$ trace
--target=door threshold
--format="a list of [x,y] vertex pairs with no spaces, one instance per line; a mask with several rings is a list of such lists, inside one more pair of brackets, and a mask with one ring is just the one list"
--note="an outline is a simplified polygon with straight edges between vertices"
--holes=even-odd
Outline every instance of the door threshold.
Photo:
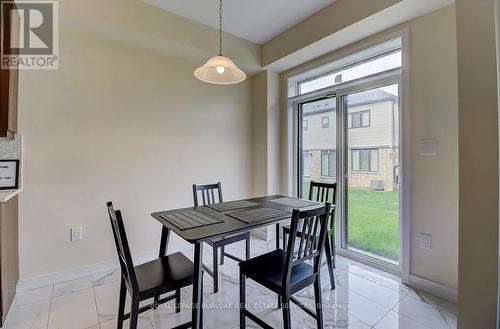
[[336,253],[341,256],[345,257],[368,266],[370,266],[383,271],[397,276],[402,278],[402,272],[399,265],[390,263],[362,253],[342,248],[336,248]]

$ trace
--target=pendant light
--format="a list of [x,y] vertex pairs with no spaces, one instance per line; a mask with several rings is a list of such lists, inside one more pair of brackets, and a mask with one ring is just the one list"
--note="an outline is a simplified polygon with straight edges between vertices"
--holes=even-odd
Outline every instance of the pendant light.
[[246,74],[241,70],[228,58],[223,55],[222,46],[222,0],[219,0],[219,54],[209,59],[205,64],[194,71],[194,76],[200,80],[208,83],[225,85],[226,84],[236,84],[246,80]]

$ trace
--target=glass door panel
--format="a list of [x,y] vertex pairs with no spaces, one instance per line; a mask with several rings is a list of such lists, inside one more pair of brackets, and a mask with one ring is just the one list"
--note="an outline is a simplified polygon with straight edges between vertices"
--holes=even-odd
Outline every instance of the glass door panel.
[[311,181],[336,182],[337,140],[336,97],[300,103],[299,108],[299,172],[298,191],[299,197],[309,199],[309,187]]
[[343,96],[344,136],[345,167],[344,196],[344,248],[364,253],[394,263],[399,263],[399,224],[399,196],[400,192],[399,165],[399,131],[398,84],[364,91]]

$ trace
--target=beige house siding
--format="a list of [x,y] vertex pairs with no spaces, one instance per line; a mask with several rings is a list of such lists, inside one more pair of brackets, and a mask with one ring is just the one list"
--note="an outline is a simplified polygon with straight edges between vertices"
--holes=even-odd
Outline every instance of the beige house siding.
[[[384,191],[392,191],[394,187],[394,167],[397,163],[398,145],[397,112],[397,103],[392,101],[380,102],[349,107],[348,113],[370,111],[370,127],[348,129],[349,155],[348,159],[349,177],[349,186],[361,188],[372,188],[372,181],[382,181]],[[336,150],[336,111],[334,107],[335,100],[325,100],[307,109],[317,107],[318,113],[308,113],[303,116],[303,120],[307,122],[307,128],[303,128],[303,152],[309,156],[309,161],[305,160],[304,165],[309,167],[304,169],[304,173],[309,175],[304,177],[305,183],[311,180],[330,181],[336,181],[336,177],[322,176],[322,150]],[[378,171],[370,172],[352,171],[351,156],[351,150],[358,149],[378,149]],[[322,128],[322,119],[326,117],[328,118],[329,126]],[[328,108],[322,111],[321,108]],[[332,106],[329,110],[328,105]]]

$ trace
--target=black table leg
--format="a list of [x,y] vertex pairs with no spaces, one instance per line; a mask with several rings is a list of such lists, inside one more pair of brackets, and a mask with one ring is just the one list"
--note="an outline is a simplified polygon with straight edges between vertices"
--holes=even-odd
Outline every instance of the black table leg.
[[280,222],[276,223],[276,230],[275,234],[276,242],[276,250],[280,249],[280,227],[279,223]]
[[193,304],[192,313],[192,329],[198,329],[202,328],[202,312],[201,312],[203,305],[203,283],[202,279],[203,274],[202,269],[202,243],[196,243],[194,247],[194,273],[193,292],[193,296],[192,300]]
[[162,225],[162,230],[160,244],[159,253],[159,257],[162,257],[166,255],[168,246],[170,231],[167,227],[163,226]]

